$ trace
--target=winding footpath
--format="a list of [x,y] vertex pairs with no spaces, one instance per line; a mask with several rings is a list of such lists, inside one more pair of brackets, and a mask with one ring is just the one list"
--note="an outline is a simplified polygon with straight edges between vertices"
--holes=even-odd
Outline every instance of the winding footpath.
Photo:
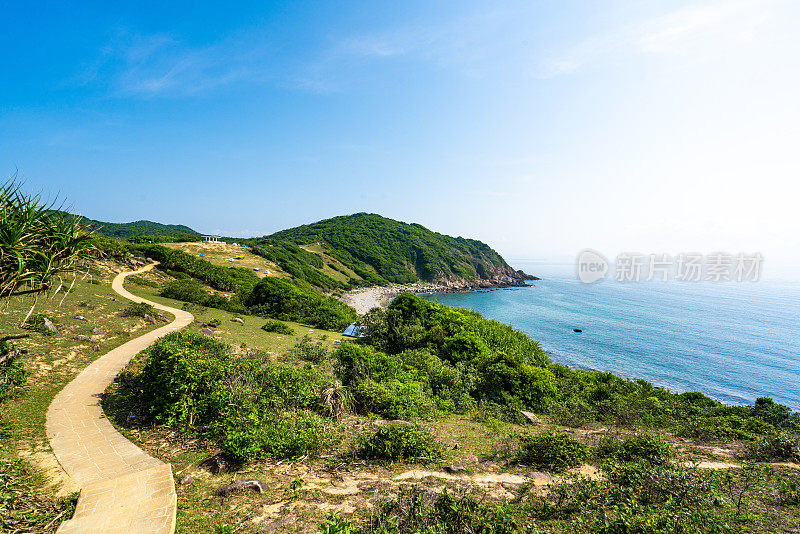
[[88,366],[54,398],[47,412],[46,431],[54,453],[63,469],[82,488],[73,519],[63,522],[57,533],[174,533],[176,510],[176,493],[170,465],[148,455],[115,430],[103,412],[100,402],[103,393],[117,375],[137,353],[148,347],[160,337],[186,327],[194,318],[190,313],[148,301],[130,293],[123,288],[124,279],[129,275],[148,271],[156,264],[150,264],[136,271],[121,273],[113,279],[112,288],[121,296],[135,302],[145,302],[174,315],[175,319],[172,323],[147,333],[112,350]]

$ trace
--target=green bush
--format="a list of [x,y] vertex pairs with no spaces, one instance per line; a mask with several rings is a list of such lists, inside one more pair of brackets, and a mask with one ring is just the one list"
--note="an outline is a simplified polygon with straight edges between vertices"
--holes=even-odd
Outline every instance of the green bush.
[[[396,496],[390,497],[377,504],[370,522],[363,527],[354,528],[339,517],[328,517],[329,530],[319,530],[320,534],[330,532],[352,532],[356,534],[412,534],[425,533],[448,534],[476,533],[489,534],[520,534],[538,531],[520,528],[509,507],[485,504],[468,493],[452,494],[445,489],[441,494],[416,487],[405,487],[400,489]],[[333,530],[337,528],[349,529],[351,530]]]
[[370,435],[361,436],[357,445],[356,454],[359,458],[392,461],[430,461],[440,458],[443,453],[443,446],[430,432],[417,424],[405,423],[391,423],[380,427],[377,431]]
[[285,323],[281,321],[275,320],[269,320],[260,328],[266,332],[276,333],[284,335],[291,336],[295,335],[295,331],[289,326]]
[[639,434],[622,440],[609,436],[603,436],[595,449],[595,456],[601,460],[611,459],[623,462],[631,462],[644,461],[651,465],[662,465],[668,462],[674,455],[674,451],[670,445],[656,436],[645,434]]
[[159,287],[159,284],[141,276],[137,275],[132,275],[125,278],[125,280],[138,285],[146,287],[157,288]]
[[302,410],[288,414],[264,417],[255,424],[247,418],[228,419],[222,433],[222,449],[236,460],[243,461],[256,457],[295,458],[306,455],[313,456],[325,451],[335,444],[336,432],[332,424],[317,414],[306,410]]
[[203,284],[198,280],[189,278],[187,279],[179,279],[168,282],[160,292],[160,296],[181,301],[194,303],[202,305],[211,294],[203,288]]
[[742,488],[728,485],[718,473],[675,463],[652,465],[646,462],[619,462],[611,460],[603,464],[603,479],[595,480],[581,476],[571,475],[551,484],[546,493],[527,492],[520,500],[520,507],[528,516],[541,520],[554,520],[566,526],[566,532],[621,534],[723,533],[731,531],[732,501],[721,494],[732,486],[738,491]]
[[751,409],[751,416],[756,418],[776,428],[795,431],[800,430],[800,420],[797,414],[793,414],[791,410],[786,406],[775,403],[771,398],[759,397]]
[[579,465],[588,459],[589,447],[564,433],[545,432],[540,434],[530,435],[522,439],[517,460],[520,463],[551,471],[560,472]]
[[243,313],[247,312],[246,308],[239,302],[238,297],[228,298],[222,295],[211,293],[204,288],[202,283],[198,280],[190,278],[181,278],[170,282],[164,286],[160,293],[162,297],[174,299],[197,304],[201,306],[223,310],[235,313]]
[[340,438],[336,424],[323,418],[320,414],[326,411],[319,398],[333,384],[312,367],[296,368],[273,363],[266,357],[242,358],[232,354],[228,346],[208,337],[189,333],[172,333],[156,341],[150,349],[138,381],[142,403],[156,422],[184,430],[195,431],[218,440],[223,450],[232,457],[241,460],[264,456],[282,458],[319,453]]
[[321,341],[312,342],[310,336],[306,335],[289,351],[290,355],[296,358],[319,364],[326,360],[330,354],[328,350]]
[[766,461],[773,460],[789,460],[798,456],[798,437],[785,433],[773,433],[761,437],[753,442],[746,445],[745,452],[746,456],[753,459]]
[[354,309],[332,297],[324,297],[309,289],[303,289],[290,281],[274,277],[265,277],[259,282],[245,300],[245,304],[251,309],[254,314],[275,319],[305,323],[322,329],[340,331],[357,320],[358,316]]
[[779,504],[783,506],[796,506],[800,505],[800,482],[796,477],[792,476],[791,477],[781,478],[778,482],[778,490],[777,499]]
[[712,416],[693,418],[681,423],[676,434],[681,437],[687,437],[709,442],[716,441],[754,440],[756,435],[773,433],[775,428],[757,418],[734,415],[726,415],[722,416]]
[[433,400],[420,382],[392,380],[378,382],[368,379],[359,383],[352,388],[353,397],[357,411],[364,414],[375,414],[390,419],[405,419],[421,417],[429,415],[433,412],[435,406]]
[[350,342],[342,344],[335,354],[334,369],[344,385],[351,388],[356,409],[359,413],[368,414],[372,413],[392,419],[420,417],[431,413],[434,409],[434,400],[428,385],[416,371],[406,367],[400,357],[376,351],[369,347]]
[[142,318],[146,315],[151,315],[153,312],[153,306],[150,304],[141,302],[139,303],[132,303],[127,306],[122,312],[122,316],[129,317],[138,317]]

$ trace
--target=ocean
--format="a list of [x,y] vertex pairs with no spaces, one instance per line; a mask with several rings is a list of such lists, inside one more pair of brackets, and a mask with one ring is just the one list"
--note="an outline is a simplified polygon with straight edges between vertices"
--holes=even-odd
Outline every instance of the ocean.
[[800,412],[800,283],[792,281],[764,280],[753,282],[701,282],[661,281],[625,283],[608,280],[593,284],[583,284],[577,279],[573,264],[513,262],[513,266],[543,279],[530,282],[532,287],[484,292],[438,293],[425,297],[447,305],[475,310],[486,316],[511,325],[538,341],[554,361],[576,368],[609,371],[622,377],[642,379],[675,392],[698,391],[727,404],[752,404],[757,397],[767,396]]

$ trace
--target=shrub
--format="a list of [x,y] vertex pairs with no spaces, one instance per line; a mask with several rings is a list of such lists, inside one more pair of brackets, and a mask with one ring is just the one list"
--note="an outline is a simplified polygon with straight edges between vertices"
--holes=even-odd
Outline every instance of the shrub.
[[274,320],[270,320],[260,328],[266,332],[276,333],[291,336],[295,335],[295,331],[289,326],[282,321]]
[[326,360],[329,355],[328,349],[319,341],[312,343],[310,336],[306,335],[288,352],[294,357],[314,363],[320,363]]
[[224,296],[210,293],[205,289],[200,281],[189,278],[183,278],[169,282],[160,292],[160,296],[197,304],[201,306],[229,311],[235,313],[242,313],[246,312],[245,307],[240,303],[236,297],[229,299]]
[[203,305],[204,301],[210,296],[210,293],[204,289],[203,284],[198,280],[189,278],[187,279],[179,279],[168,282],[163,288],[160,293],[162,297],[194,303]]
[[602,460],[611,459],[624,462],[631,462],[644,461],[651,465],[662,465],[669,461],[674,455],[674,451],[670,445],[658,437],[645,434],[641,434],[621,440],[608,436],[603,436],[595,450],[595,456]]
[[129,317],[139,317],[143,318],[145,315],[153,314],[153,306],[150,304],[142,302],[138,303],[132,303],[127,306],[122,312],[122,316]]
[[130,275],[125,280],[141,286],[149,287],[154,288],[158,288],[159,284],[141,276],[137,275]]
[[427,430],[417,424],[405,423],[391,423],[380,427],[375,433],[360,437],[356,452],[360,458],[394,461],[430,461],[441,457],[443,453],[443,447],[437,439]]
[[517,462],[557,472],[563,471],[567,469],[582,464],[588,457],[589,447],[564,433],[546,432],[525,437],[520,444],[520,449]]
[[354,309],[340,301],[331,297],[324,297],[309,289],[305,289],[290,281],[273,277],[267,277],[260,280],[247,297],[244,303],[256,314],[275,319],[299,322],[329,330],[341,330],[359,318]]
[[759,438],[755,441],[746,445],[745,453],[747,457],[757,460],[788,460],[797,456],[798,445],[798,441],[797,437],[784,433],[773,433]]
[[718,441],[753,440],[755,435],[774,432],[774,427],[755,418],[732,415],[703,417],[689,419],[680,426],[677,432],[677,436],[693,438],[703,441]]
[[320,401],[321,393],[331,386],[314,367],[295,368],[273,363],[266,357],[242,358],[232,355],[229,347],[211,338],[188,333],[174,333],[163,337],[153,344],[138,380],[143,405],[157,422],[181,429],[200,432],[219,441],[223,450],[238,461],[261,456],[289,457],[319,453],[340,437],[334,425],[316,413],[326,410]]
[[336,437],[336,432],[321,416],[309,411],[300,411],[289,414],[267,416],[256,423],[246,418],[228,419],[222,433],[222,449],[234,459],[238,461],[243,461],[258,457],[295,458],[306,455],[316,455],[329,448]]
[[781,478],[778,483],[778,490],[777,499],[779,503],[784,506],[796,506],[800,505],[800,485],[796,477],[788,477],[786,478]]
[[356,407],[359,413],[368,414],[374,414],[391,419],[404,419],[421,417],[432,414],[434,407],[434,402],[421,383],[416,381],[387,380],[379,383],[369,378],[353,387],[353,396]]
[[[359,534],[411,534],[424,533],[451,534],[474,533],[497,534],[513,534],[527,532],[537,532],[519,528],[509,508],[484,504],[468,493],[452,494],[445,489],[441,494],[416,487],[406,487],[400,489],[398,494],[377,504],[371,522],[364,528],[360,528],[353,531]],[[332,532],[349,532],[345,530]]]
[[604,479],[594,480],[578,475],[567,476],[551,485],[543,495],[531,492],[522,496],[520,506],[534,518],[559,520],[574,528],[567,531],[619,534],[723,533],[732,531],[729,525],[731,511],[728,499],[720,499],[720,493],[727,487],[718,473],[676,463],[667,463],[661,466],[654,466],[645,462],[626,463],[612,460],[603,464]]
[[800,430],[800,417],[796,414],[792,414],[791,410],[786,406],[774,402],[771,398],[759,397],[751,409],[751,415],[776,428],[794,430]]

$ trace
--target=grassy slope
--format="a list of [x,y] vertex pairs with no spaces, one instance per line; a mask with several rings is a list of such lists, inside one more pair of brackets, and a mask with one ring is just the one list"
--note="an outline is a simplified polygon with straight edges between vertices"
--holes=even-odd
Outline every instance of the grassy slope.
[[[292,322],[285,322],[297,333],[293,336],[287,336],[264,331],[260,328],[267,322],[266,318],[231,313],[226,311],[189,304],[159,296],[157,289],[126,282],[126,289],[144,298],[170,306],[179,308],[184,307],[195,316],[195,322],[188,327],[188,331],[198,332],[202,325],[215,319],[220,322],[219,331],[213,335],[221,341],[242,346],[242,348],[255,349],[271,352],[281,352],[293,346],[305,335],[309,335],[313,341],[323,341],[329,348],[333,348],[334,343],[342,339],[341,333],[331,332]],[[245,320],[244,325],[229,321],[235,317]]]
[[[226,267],[231,266],[241,267],[249,269],[260,268],[256,274],[260,277],[265,276],[264,269],[268,269],[271,275],[285,278],[291,276],[273,262],[253,253],[251,249],[233,245],[228,243],[208,244],[197,242],[182,242],[180,243],[164,243],[164,246],[181,250],[192,255],[205,254],[204,259],[215,265]],[[344,283],[351,278],[359,281],[360,277],[356,273],[334,258],[324,252],[321,246],[315,245],[310,245],[300,247],[308,251],[319,255],[323,261],[323,268],[312,267],[317,271],[339,282]],[[330,265],[335,265],[339,270],[334,269]],[[235,262],[229,262],[232,257]],[[241,256],[241,260],[235,259]]]
[[[268,269],[272,275],[284,277],[288,275],[282,271],[272,262],[254,254],[248,249],[227,243],[209,244],[198,242],[184,242],[182,243],[165,243],[164,246],[177,249],[196,256],[201,253],[205,254],[204,259],[212,264],[227,267],[232,266],[250,269],[259,268],[258,272],[254,271],[260,277],[265,276],[264,269]],[[227,260],[241,256],[244,259],[231,262]]]

